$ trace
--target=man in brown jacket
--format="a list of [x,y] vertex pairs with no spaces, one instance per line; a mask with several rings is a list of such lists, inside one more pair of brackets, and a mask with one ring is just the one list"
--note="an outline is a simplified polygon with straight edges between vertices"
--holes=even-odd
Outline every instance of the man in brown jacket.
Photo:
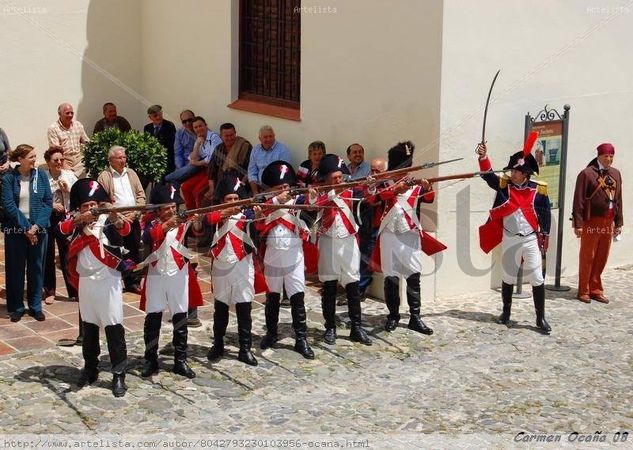
[[[114,146],[109,149],[108,157],[110,166],[99,175],[98,180],[112,200],[115,207],[132,206],[141,206],[146,204],[146,196],[139,178],[135,171],[127,167],[127,160],[124,147]],[[122,214],[124,219],[131,224],[131,231],[127,236],[121,237],[121,242],[110,242],[113,246],[122,246],[130,252],[125,256],[138,264],[142,259],[139,251],[141,235],[141,231],[139,219],[141,215],[139,212],[133,211]],[[126,291],[140,294],[141,290],[139,283],[142,274],[137,273],[123,275],[123,279]]]
[[609,143],[604,143],[597,147],[597,157],[593,159],[585,169],[580,172],[577,178],[574,195],[573,212],[573,225],[576,236],[581,239],[579,262],[578,300],[588,304],[592,299],[602,303],[610,302],[605,296],[601,280],[601,275],[606,265],[612,240],[620,235],[623,224],[622,197],[622,180],[620,172],[612,166],[615,150],[613,145]]

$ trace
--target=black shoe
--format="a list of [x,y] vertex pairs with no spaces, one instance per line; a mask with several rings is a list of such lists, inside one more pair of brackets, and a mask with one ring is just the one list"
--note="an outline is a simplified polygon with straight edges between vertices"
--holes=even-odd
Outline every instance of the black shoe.
[[508,326],[510,325],[510,314],[504,311],[498,318],[496,322],[499,324],[502,324]]
[[196,377],[196,375],[194,371],[190,368],[186,362],[175,362],[173,368],[173,372],[180,375],[184,376],[187,378],[192,379]]
[[326,328],[326,330],[324,334],[324,340],[327,344],[334,345],[337,337],[336,328]]
[[115,397],[123,397],[127,391],[127,387],[125,384],[125,374],[114,374],[112,382],[112,392]]
[[90,385],[97,381],[99,372],[98,370],[90,370],[84,368],[81,373],[79,380],[78,378],[77,386],[81,388],[87,385]]
[[159,366],[157,361],[155,360],[146,360],[143,366],[143,368],[141,372],[141,377],[145,378],[158,374],[159,370]]
[[251,349],[240,349],[238,353],[238,361],[242,362],[248,365],[255,366],[259,365],[258,364],[258,363],[254,356],[250,350]]
[[549,335],[551,332],[551,328],[544,318],[539,319],[541,320],[537,320],[536,325],[538,327],[542,334]]
[[372,345],[372,341],[368,336],[365,330],[360,326],[352,326],[352,329],[350,333],[350,340],[356,342],[362,343],[362,344],[367,346]]
[[24,312],[14,312],[10,313],[10,321],[13,322],[19,322],[23,316],[24,314]]
[[420,317],[416,315],[412,315],[408,325],[408,329],[427,335],[433,335],[433,330],[424,324]]
[[397,328],[399,321],[400,320],[396,319],[388,318],[388,319],[385,325],[385,331],[391,332],[395,330]]
[[267,333],[262,339],[260,343],[260,347],[263,351],[264,350],[268,348],[275,348],[275,344],[277,343],[278,337],[275,335],[269,334]]
[[207,354],[207,359],[210,360],[214,360],[218,359],[224,355],[224,348],[223,343],[215,342],[213,346],[212,346]]
[[298,339],[297,339],[294,346],[294,350],[301,354],[304,358],[309,359],[314,359],[315,356],[306,339],[302,338]]
[[28,315],[34,318],[35,320],[40,321],[45,321],[45,316],[43,312],[41,311],[33,311],[29,309],[28,311]]

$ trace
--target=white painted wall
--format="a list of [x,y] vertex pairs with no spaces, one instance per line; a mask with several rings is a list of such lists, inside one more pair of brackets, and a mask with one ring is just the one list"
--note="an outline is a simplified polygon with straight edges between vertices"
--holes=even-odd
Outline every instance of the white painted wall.
[[[511,155],[522,147],[524,116],[526,112],[537,113],[546,103],[562,112],[564,103],[571,104],[571,115],[565,216],[569,217],[576,174],[595,156],[595,147],[602,142],[611,141],[616,147],[615,166],[622,170],[625,184],[632,169],[632,159],[627,157],[633,141],[629,125],[633,98],[633,64],[629,56],[633,32],[633,9],[623,1],[612,1],[597,7],[595,2],[570,0],[524,2],[521,8],[507,6],[507,2],[488,0],[473,2],[462,0],[446,0],[444,4],[442,68],[441,137],[441,158],[465,156],[464,171],[477,169],[474,147],[480,139],[484,103],[489,85],[496,70],[501,68],[488,117],[487,142],[494,166],[501,169]],[[438,272],[438,297],[501,284],[498,275],[490,276],[491,257],[483,254],[478,247],[477,227],[485,221],[494,193],[478,178],[442,189],[440,197],[440,236],[452,249],[446,253],[443,267]],[[578,242],[571,231],[569,221],[564,222],[563,274],[577,275]],[[626,218],[623,241],[613,245],[609,265],[618,265],[631,262],[630,252],[632,235],[627,231]],[[633,198],[625,193],[625,217],[631,209]],[[554,275],[554,254],[552,250],[547,275]],[[445,167],[442,172],[451,173],[456,167]]]
[[[387,7],[381,0],[350,0],[330,2],[332,13],[302,13],[301,122],[295,122],[231,109],[226,106],[234,100],[237,81],[236,53],[237,39],[237,3],[226,0],[210,2],[182,1],[176,9],[169,0],[142,0],[143,83],[144,93],[152,101],[162,104],[171,118],[177,121],[179,112],[187,106],[205,117],[210,125],[217,128],[224,120],[235,123],[239,133],[256,143],[259,126],[268,123],[275,128],[278,139],[291,146],[297,163],[307,158],[307,143],[317,139],[323,140],[331,152],[344,152],[348,145],[356,141],[363,143],[370,156],[381,154],[400,139],[411,139],[424,145],[438,135],[439,71],[441,36],[441,4],[428,5],[414,0],[401,0],[398,8]],[[302,1],[305,8],[321,6],[317,0]],[[436,143],[429,153],[438,152]]]
[[91,134],[94,123],[102,116],[102,103],[112,101],[118,104],[120,113],[128,118],[133,126],[140,126],[141,104],[135,96],[140,92],[141,68],[139,63],[140,47],[140,3],[136,0],[97,0],[87,1],[65,0],[26,0],[0,3],[0,39],[3,73],[0,89],[0,125],[8,134],[13,147],[21,143],[31,143],[42,153],[46,147],[46,129],[57,117],[57,106],[64,101],[74,105],[77,118]]

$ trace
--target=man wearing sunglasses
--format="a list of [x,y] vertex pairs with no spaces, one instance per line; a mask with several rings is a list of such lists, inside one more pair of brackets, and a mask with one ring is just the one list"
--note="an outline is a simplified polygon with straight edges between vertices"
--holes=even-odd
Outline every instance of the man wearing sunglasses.
[[185,110],[181,112],[180,117],[182,127],[177,130],[174,146],[175,160],[176,169],[179,169],[188,165],[189,161],[189,156],[193,150],[196,139],[196,135],[193,129],[193,123],[195,115],[193,111],[189,110]]

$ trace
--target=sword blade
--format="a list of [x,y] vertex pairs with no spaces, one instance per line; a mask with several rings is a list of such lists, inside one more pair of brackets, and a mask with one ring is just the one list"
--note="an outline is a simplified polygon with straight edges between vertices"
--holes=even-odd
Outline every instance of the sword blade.
[[491,94],[497,78],[500,72],[500,68],[496,73],[494,77],[490,86],[486,102],[483,120],[482,133],[481,144],[485,144],[485,135],[487,116],[488,109],[489,103],[491,96]]

